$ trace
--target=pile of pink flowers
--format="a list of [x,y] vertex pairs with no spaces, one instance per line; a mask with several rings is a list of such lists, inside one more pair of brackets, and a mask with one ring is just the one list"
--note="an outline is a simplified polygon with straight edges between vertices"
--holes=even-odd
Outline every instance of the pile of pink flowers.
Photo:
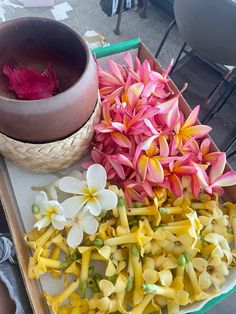
[[102,120],[95,128],[95,137],[94,146],[91,153],[94,162],[102,164],[106,169],[109,180],[118,184],[124,189],[128,200],[142,200],[146,195],[153,196],[153,190],[156,186],[168,188],[179,198],[183,193],[183,177],[188,180],[194,195],[197,199],[201,190],[211,194],[214,190],[223,194],[223,187],[236,184],[236,170],[223,174],[226,162],[225,152],[210,152],[211,141],[207,136],[211,130],[210,126],[196,124],[199,112],[200,106],[196,107],[186,119],[179,108],[179,97],[186,88],[186,84],[178,94],[173,94],[168,84],[169,80],[168,75],[171,65],[161,74],[153,70],[152,64],[146,60],[142,63],[137,57],[134,62],[128,52],[124,57],[127,67],[110,60],[110,72],[98,68],[100,94],[102,99]]

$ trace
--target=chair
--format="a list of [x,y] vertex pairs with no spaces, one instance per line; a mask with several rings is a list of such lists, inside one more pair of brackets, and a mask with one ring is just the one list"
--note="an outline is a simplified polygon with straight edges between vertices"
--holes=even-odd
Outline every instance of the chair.
[[[203,123],[208,123],[223,108],[227,101],[235,90],[236,82],[236,36],[231,35],[233,30],[236,29],[236,2],[232,0],[214,0],[214,5],[212,5],[212,0],[174,0],[174,7],[175,20],[171,22],[157,50],[155,57],[157,58],[170,32],[176,25],[185,41],[180,50],[174,64],[170,75],[184,64],[194,55],[196,55],[222,73],[224,71],[222,78],[209,93],[205,101],[207,105],[225,81],[228,85],[225,91],[217,100],[213,108],[204,119]],[[236,137],[226,147],[227,154],[236,141]],[[191,47],[190,51],[186,49],[187,45]],[[186,55],[181,59],[182,54]]]
[[[116,27],[114,31],[115,36],[116,35],[120,35],[121,34],[120,27],[121,23],[122,15],[124,11],[123,7],[124,9],[125,0],[119,0],[119,11],[117,20]],[[147,18],[147,12],[148,0],[137,0],[139,11],[139,16],[142,18]]]

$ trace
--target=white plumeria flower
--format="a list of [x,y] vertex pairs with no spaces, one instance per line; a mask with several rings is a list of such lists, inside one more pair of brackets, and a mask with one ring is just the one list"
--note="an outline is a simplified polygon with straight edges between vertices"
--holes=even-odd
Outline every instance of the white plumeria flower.
[[[96,233],[99,223],[89,211],[86,207],[84,209],[80,211],[73,217],[73,225],[70,230],[67,236],[67,243],[71,248],[75,248],[76,247],[82,242],[83,238],[83,234],[84,232],[90,235]],[[68,216],[67,218],[72,220],[72,217]]]
[[48,200],[47,194],[43,191],[40,191],[35,200],[35,204],[38,205],[40,212],[43,217],[34,224],[34,228],[38,228],[38,230],[48,226],[48,225],[52,224],[53,227],[58,230],[63,230],[66,222],[66,218],[64,216],[64,211],[62,207],[58,202],[59,201],[52,200]]
[[76,195],[65,200],[61,205],[65,209],[66,216],[71,217],[75,216],[85,205],[94,216],[98,216],[102,210],[110,210],[116,207],[117,203],[117,197],[115,193],[105,188],[107,180],[107,176],[106,171],[103,166],[98,164],[94,164],[88,168],[86,175],[86,181],[88,182],[81,181],[74,177],[65,177],[59,180],[59,190]]

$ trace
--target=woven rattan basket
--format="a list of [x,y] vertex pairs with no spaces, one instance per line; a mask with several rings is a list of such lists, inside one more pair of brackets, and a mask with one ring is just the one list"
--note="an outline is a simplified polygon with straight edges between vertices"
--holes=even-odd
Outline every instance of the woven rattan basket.
[[48,143],[38,144],[26,143],[10,138],[0,132],[0,153],[14,163],[26,169],[37,172],[51,172],[66,168],[72,165],[86,154],[90,146],[94,131],[94,126],[100,121],[101,107],[100,97],[98,100],[94,112],[84,126],[75,133],[67,138],[57,141]]

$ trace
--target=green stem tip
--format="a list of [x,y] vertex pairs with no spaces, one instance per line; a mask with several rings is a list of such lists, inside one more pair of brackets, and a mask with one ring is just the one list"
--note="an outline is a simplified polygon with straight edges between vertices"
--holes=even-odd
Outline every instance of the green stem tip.
[[143,288],[145,292],[150,293],[155,293],[156,291],[156,285],[154,284],[148,284],[146,283],[142,285],[142,289]]
[[131,291],[133,287],[133,283],[134,279],[133,277],[129,277],[127,282],[126,289],[124,289],[128,292]]
[[79,286],[79,290],[81,294],[81,297],[84,298],[85,298],[86,294],[87,287],[87,283],[85,280],[84,282],[80,282]]
[[131,250],[133,256],[139,256],[140,251],[137,245],[133,244]]
[[40,209],[38,205],[34,203],[33,202],[31,209],[32,213],[35,214],[39,214],[40,213]]
[[161,207],[160,209],[159,207],[159,211],[161,215],[163,215],[167,214],[167,209],[165,207]]
[[141,202],[137,202],[139,201],[135,202],[134,203],[134,207],[137,208],[141,208],[145,205]]
[[103,246],[104,242],[101,238],[98,237],[94,239],[93,244],[96,246]]
[[186,251],[184,251],[183,254],[185,258],[187,264],[188,263],[190,262],[190,254]]
[[118,197],[118,207],[123,207],[125,205],[124,198],[122,197]]
[[62,269],[65,269],[69,266],[67,262],[61,262],[61,264],[60,265]]
[[178,266],[182,267],[186,265],[186,260],[184,254],[180,255],[177,261]]

